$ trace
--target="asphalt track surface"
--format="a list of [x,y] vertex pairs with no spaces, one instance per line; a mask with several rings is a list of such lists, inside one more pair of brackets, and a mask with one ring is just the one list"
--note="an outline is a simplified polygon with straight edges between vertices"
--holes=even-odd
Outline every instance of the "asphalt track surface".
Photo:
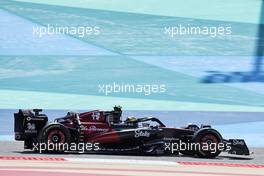
[[69,154],[50,154],[36,153],[29,150],[24,150],[23,146],[23,142],[1,141],[0,142],[0,156],[13,156],[24,157],[22,156],[31,157],[56,157],[79,158],[94,158],[99,159],[97,158],[118,159],[123,159],[148,160],[171,161],[180,162],[184,161],[193,162],[221,162],[230,163],[253,164],[264,164],[264,148],[250,148],[250,151],[255,153],[250,157],[244,157],[246,158],[240,157],[231,156],[229,155],[224,153],[219,156],[218,158],[214,159],[202,159],[191,157],[181,156],[183,155],[177,156],[170,156],[172,157],[164,156],[140,156],[126,155],[94,154],[75,154],[77,153]]
[[0,175],[8,175],[12,176],[23,175],[39,175],[52,176],[71,175],[73,174],[77,176],[82,175],[94,176],[131,175],[182,175],[219,175],[248,176],[255,176],[264,175],[264,148],[251,148],[251,151],[255,154],[250,158],[237,158],[228,156],[224,154],[215,159],[202,159],[190,157],[180,156],[166,157],[168,156],[142,156],[120,155],[85,154],[41,154],[23,150],[23,142],[2,141],[0,144]]

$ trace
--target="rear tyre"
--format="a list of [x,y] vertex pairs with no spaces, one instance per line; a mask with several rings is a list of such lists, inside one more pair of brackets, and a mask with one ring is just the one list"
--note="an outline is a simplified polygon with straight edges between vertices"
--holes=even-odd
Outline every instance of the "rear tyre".
[[39,136],[40,140],[39,140],[40,142],[45,144],[47,148],[45,151],[48,152],[64,152],[66,149],[65,145],[67,145],[70,143],[71,135],[68,129],[63,126],[59,124],[52,124],[43,129]]

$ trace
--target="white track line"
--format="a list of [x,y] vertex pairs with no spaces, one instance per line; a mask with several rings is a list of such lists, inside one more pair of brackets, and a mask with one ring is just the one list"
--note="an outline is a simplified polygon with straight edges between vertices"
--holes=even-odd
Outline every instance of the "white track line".
[[176,162],[170,161],[161,161],[143,160],[139,160],[121,159],[107,159],[89,158],[65,158],[66,161],[75,162],[80,162],[97,163],[114,163],[114,164],[118,163],[123,164],[135,164],[152,165],[158,165],[169,166],[173,166],[180,165]]

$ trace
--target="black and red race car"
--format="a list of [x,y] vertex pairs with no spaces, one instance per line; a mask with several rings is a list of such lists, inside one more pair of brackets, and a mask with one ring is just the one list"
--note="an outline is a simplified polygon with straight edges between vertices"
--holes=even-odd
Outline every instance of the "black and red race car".
[[217,156],[223,151],[233,154],[240,155],[250,155],[249,149],[243,139],[223,139],[219,132],[208,125],[203,125],[200,127],[194,124],[190,124],[182,128],[168,128],[158,119],[154,117],[145,117],[141,118],[129,117],[124,121],[121,120],[122,111],[120,106],[115,106],[112,111],[103,111],[97,110],[80,113],[68,112],[65,117],[57,118],[52,122],[48,122],[48,118],[45,114],[41,114],[42,109],[26,110],[20,110],[14,114],[15,122],[15,140],[24,141],[24,149],[34,149],[35,144],[43,143],[48,144],[64,144],[95,143],[99,145],[100,150],[95,152],[136,152],[140,154],[178,154],[180,153],[195,156],[209,158],[213,158]]

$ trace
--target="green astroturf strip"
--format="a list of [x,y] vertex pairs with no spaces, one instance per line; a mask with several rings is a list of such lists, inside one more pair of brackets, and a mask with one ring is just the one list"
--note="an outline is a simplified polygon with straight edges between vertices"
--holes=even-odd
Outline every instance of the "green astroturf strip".
[[78,94],[83,95],[89,95],[104,96],[104,93],[99,91],[98,85],[115,83],[120,84],[124,84],[145,85],[162,84],[166,85],[166,92],[162,93],[156,93],[146,96],[144,94],[124,92],[108,94],[110,96],[128,98],[146,99],[153,100],[162,100],[186,102],[201,103],[223,104],[230,105],[257,106],[264,106],[264,95],[235,88],[224,86],[220,84],[203,84],[199,82],[199,79],[172,71],[164,69],[121,56],[96,56],[92,57],[88,56],[0,56],[0,89],[16,90],[35,91],[53,93]]
[[80,95],[72,94],[50,93],[41,92],[27,91],[20,91],[0,90],[0,95],[1,99],[0,104],[1,109],[35,108],[37,107],[45,109],[67,109],[71,110],[96,109],[109,109],[115,105],[120,105],[127,110],[151,110],[174,111],[214,111],[237,112],[263,112],[264,109],[260,107],[254,107],[233,105],[213,104],[202,103],[184,102],[172,101],[152,100],[132,98],[107,97],[103,96]]
[[231,21],[242,22],[259,23],[259,17],[261,4],[261,0],[195,0],[197,1],[191,0],[78,0],[74,1],[62,0],[17,0],[19,1],[45,4],[65,6],[86,8],[117,11],[148,14],[166,16],[184,17],[205,19],[214,20]]
[[[222,21],[212,20],[201,20],[189,18],[157,16],[140,14],[122,13],[109,11],[67,7],[42,4],[6,1],[7,2],[0,2],[0,7],[19,16],[23,17],[34,22],[45,26],[49,25],[66,26],[98,26],[100,29],[100,35],[81,38],[77,35],[73,36],[84,41],[113,51],[119,53],[127,55],[160,55],[195,56],[199,55],[208,56],[231,56],[254,55],[257,39],[257,33],[259,26],[256,24]],[[165,34],[164,28],[169,26],[180,25],[187,26],[196,26],[219,27],[217,26],[231,27],[232,31],[232,35],[221,37],[214,37],[199,35],[190,35],[176,36],[172,38]]]

